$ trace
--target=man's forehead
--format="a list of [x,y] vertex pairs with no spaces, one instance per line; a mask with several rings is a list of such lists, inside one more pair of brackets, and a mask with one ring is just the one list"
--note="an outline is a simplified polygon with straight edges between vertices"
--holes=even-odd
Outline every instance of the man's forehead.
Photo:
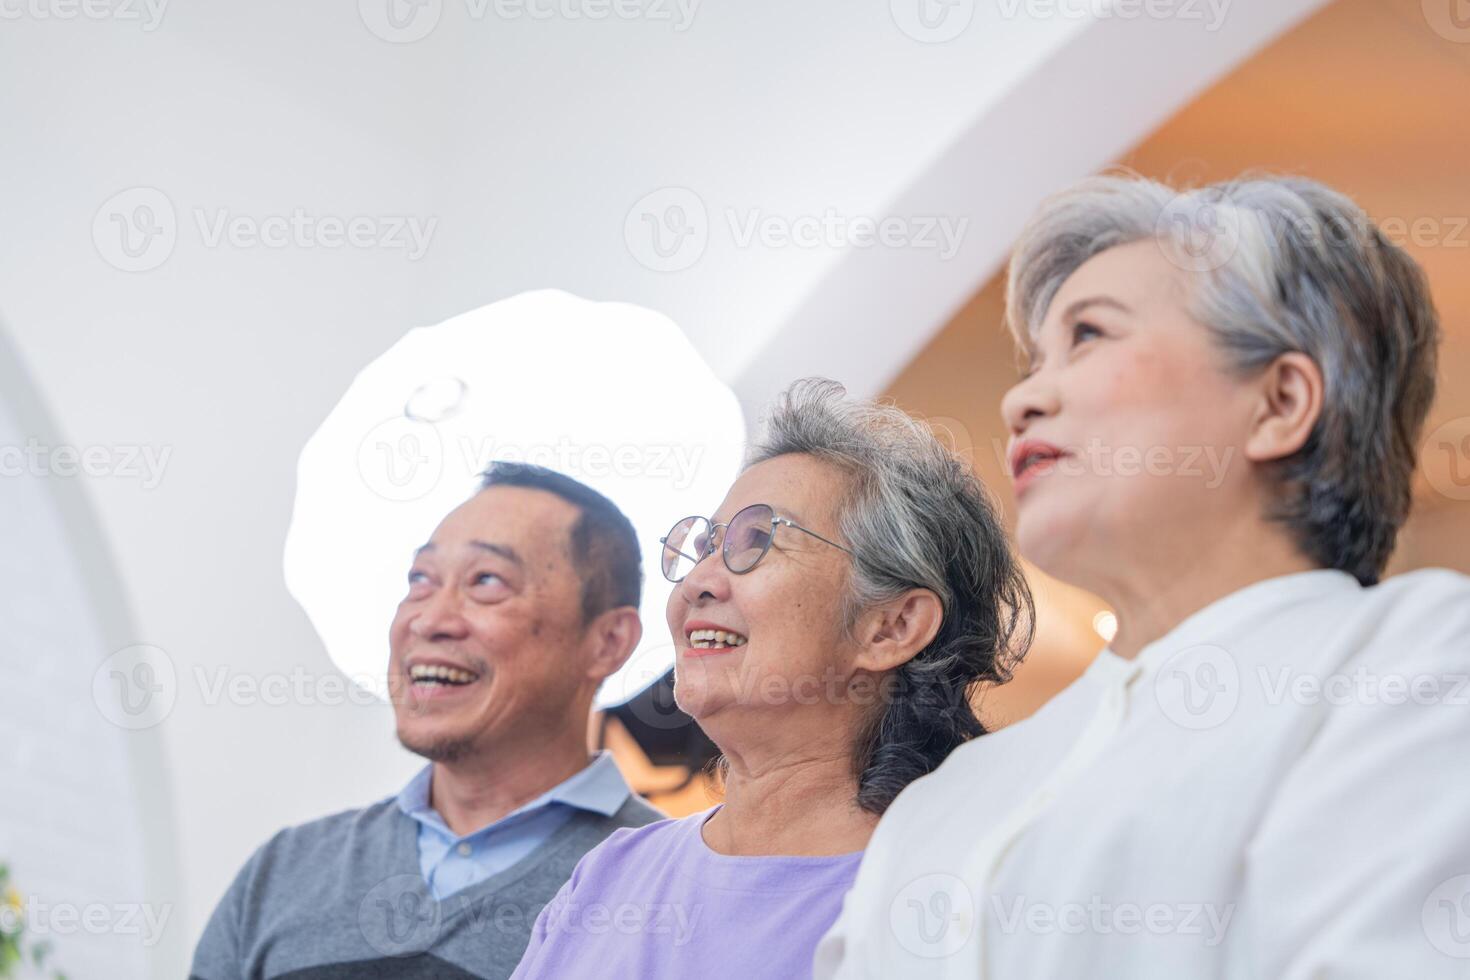
[[529,488],[493,486],[480,491],[449,513],[435,530],[428,543],[440,549],[451,547],[473,548],[486,544],[493,544],[513,551],[523,560],[564,553],[569,540],[569,532],[579,513],[574,505],[548,492]]

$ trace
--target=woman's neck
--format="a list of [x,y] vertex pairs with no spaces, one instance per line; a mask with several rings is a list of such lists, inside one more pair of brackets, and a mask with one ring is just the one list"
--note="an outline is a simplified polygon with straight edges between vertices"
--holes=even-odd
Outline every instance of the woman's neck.
[[864,849],[879,818],[859,808],[856,801],[858,782],[853,772],[850,747],[819,745],[749,754],[726,751],[725,804],[703,827],[704,842],[718,853],[733,855],[771,855],[820,856],[842,854]]
[[1130,659],[1151,643],[1168,634],[1186,618],[1216,601],[1251,584],[1276,577],[1313,570],[1322,567],[1300,553],[1296,545],[1274,529],[1259,528],[1256,533],[1240,533],[1214,543],[1198,542],[1203,550],[1183,554],[1176,545],[1171,554],[1142,556],[1110,563],[1111,574],[1095,591],[1114,608],[1119,629],[1108,647],[1117,655]]

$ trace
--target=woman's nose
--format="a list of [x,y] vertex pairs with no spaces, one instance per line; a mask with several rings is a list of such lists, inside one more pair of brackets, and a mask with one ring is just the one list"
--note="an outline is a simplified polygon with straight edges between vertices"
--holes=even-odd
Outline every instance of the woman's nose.
[[720,600],[728,597],[731,574],[724,563],[722,555],[722,541],[695,564],[693,568],[679,584],[678,588],[685,600],[691,604],[696,604],[701,601]]
[[1055,383],[1048,373],[1038,369],[1012,386],[1002,398],[1001,409],[1004,422],[1012,435],[1020,435],[1034,419],[1055,414],[1058,407],[1058,394]]

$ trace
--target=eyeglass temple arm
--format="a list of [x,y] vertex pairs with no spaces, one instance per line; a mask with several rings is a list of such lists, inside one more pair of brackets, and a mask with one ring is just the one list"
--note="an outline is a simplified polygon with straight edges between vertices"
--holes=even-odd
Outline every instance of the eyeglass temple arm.
[[773,518],[773,524],[787,526],[796,530],[801,531],[818,539],[851,555],[854,554],[851,550],[842,545],[828,539],[818,533],[799,525],[789,519],[778,517]]

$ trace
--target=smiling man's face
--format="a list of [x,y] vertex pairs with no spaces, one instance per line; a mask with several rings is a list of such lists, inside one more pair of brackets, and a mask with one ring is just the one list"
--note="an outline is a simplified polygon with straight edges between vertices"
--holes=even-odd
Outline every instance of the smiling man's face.
[[447,515],[413,559],[406,594],[390,627],[389,680],[400,742],[412,751],[434,761],[453,762],[510,742],[533,741],[572,722],[587,672],[580,575],[568,543],[579,513],[573,504],[540,489],[492,485]]

